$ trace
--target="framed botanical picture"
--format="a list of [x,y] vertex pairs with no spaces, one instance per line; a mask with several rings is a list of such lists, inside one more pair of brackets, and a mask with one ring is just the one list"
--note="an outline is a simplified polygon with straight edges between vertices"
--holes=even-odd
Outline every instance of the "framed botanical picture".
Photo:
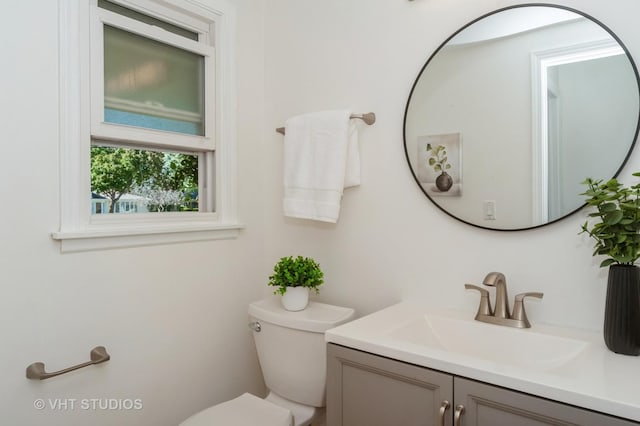
[[451,133],[449,134],[429,135],[419,136],[417,145],[418,155],[417,175],[420,183],[429,196],[462,196],[462,156],[461,137],[460,133]]

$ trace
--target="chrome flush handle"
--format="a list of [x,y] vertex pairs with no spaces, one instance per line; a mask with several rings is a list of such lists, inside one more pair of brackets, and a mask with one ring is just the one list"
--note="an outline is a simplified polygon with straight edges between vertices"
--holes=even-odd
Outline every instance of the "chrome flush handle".
[[249,323],[248,326],[250,329],[256,332],[260,332],[261,330],[261,325],[258,321],[254,321]]

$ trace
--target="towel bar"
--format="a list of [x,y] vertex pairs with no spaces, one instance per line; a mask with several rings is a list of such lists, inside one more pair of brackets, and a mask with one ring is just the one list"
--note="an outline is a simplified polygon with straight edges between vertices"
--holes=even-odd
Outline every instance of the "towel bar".
[[[375,113],[371,112],[367,113],[361,114],[351,114],[350,118],[353,119],[360,119],[364,121],[367,125],[371,125],[375,123],[376,121],[376,117]],[[281,128],[276,128],[276,132],[280,133],[284,135],[285,133],[285,128],[283,127],[279,127]]]
[[67,368],[59,371],[48,373],[46,372],[44,363],[40,362],[33,363],[26,368],[26,377],[29,379],[38,380],[42,380],[70,372],[87,366],[101,363],[109,360],[110,356],[104,346],[97,346],[90,351],[90,361]]

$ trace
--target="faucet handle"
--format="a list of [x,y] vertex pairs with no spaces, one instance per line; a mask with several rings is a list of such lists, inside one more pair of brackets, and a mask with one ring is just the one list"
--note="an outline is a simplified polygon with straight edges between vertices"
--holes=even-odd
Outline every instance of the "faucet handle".
[[543,298],[543,293],[539,292],[525,292],[525,293],[516,294],[515,298],[513,310],[511,317],[511,319],[516,320],[521,322],[522,326],[521,328],[530,328],[531,326],[526,314],[524,307],[524,297],[533,297],[541,299]]
[[489,316],[493,315],[493,312],[491,306],[489,295],[489,291],[485,289],[475,285],[471,284],[465,284],[465,288],[468,290],[478,290],[481,296],[479,307],[476,315],[476,319],[482,315]]

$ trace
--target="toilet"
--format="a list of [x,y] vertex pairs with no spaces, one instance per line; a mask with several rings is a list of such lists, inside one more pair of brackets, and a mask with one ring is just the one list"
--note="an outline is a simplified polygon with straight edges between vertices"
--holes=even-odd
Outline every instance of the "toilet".
[[318,409],[325,406],[326,382],[326,344],[324,338],[325,331],[352,319],[355,314],[354,309],[314,302],[310,302],[306,309],[296,312],[286,311],[282,306],[279,297],[272,297],[249,304],[249,325],[252,329],[259,361],[269,393],[265,399],[246,393],[232,400],[215,405],[195,414],[180,424],[182,426],[310,426]]

